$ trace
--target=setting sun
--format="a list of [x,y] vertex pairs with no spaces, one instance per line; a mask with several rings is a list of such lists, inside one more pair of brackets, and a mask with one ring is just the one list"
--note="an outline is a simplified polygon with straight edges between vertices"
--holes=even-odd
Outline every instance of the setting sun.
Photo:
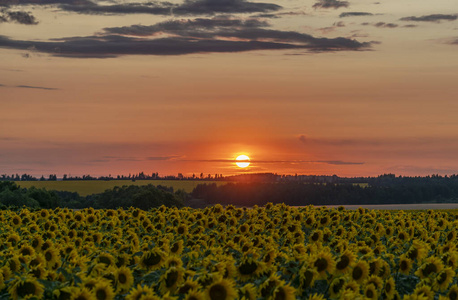
[[245,168],[249,166],[250,164],[249,160],[251,159],[248,156],[244,155],[239,155],[236,159],[236,165],[241,168]]

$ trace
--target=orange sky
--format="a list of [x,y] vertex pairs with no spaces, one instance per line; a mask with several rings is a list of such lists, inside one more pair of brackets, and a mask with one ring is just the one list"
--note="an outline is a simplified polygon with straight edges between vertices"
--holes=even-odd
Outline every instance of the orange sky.
[[[271,172],[283,174],[336,174],[340,176],[371,176],[391,172],[401,175],[458,174],[458,103],[458,34],[458,5],[455,0],[421,1],[382,1],[377,4],[352,1],[225,1],[225,8],[217,0],[174,1],[172,9],[125,1],[116,2],[56,1],[51,5],[42,5],[40,0],[29,6],[28,1],[7,2],[0,13],[0,83],[0,174],[27,173],[38,176],[45,174],[99,175],[158,172],[162,175],[190,174],[237,174],[243,172]],[[232,161],[239,154],[248,154],[253,162],[247,169],[238,169]]]

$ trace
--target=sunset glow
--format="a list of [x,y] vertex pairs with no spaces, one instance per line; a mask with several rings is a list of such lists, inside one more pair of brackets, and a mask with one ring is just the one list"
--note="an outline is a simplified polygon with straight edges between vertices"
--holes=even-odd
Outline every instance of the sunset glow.
[[[374,176],[386,173],[403,175],[453,174],[458,172],[458,121],[458,36],[457,0],[352,1],[308,0],[191,0],[174,0],[163,2],[121,0],[105,1],[30,0],[24,1],[4,1],[0,14],[0,174],[43,174],[102,175],[156,172],[163,176],[170,175],[216,174],[233,175],[250,173],[313,174],[348,176]],[[257,153],[248,169],[234,163],[235,154]]]

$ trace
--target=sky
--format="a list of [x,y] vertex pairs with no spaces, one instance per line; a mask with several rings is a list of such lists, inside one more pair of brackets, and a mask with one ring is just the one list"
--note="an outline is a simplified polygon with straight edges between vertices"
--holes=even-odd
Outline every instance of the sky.
[[[458,174],[458,2],[454,0],[363,0],[186,0],[182,1],[74,0],[0,0],[0,174],[26,173],[38,176],[50,174],[78,176],[88,174],[95,176],[157,172],[161,175],[223,174],[262,173],[353,176],[375,176],[386,173],[407,176]],[[251,163],[248,168],[238,168],[233,161],[240,154],[249,155]]]

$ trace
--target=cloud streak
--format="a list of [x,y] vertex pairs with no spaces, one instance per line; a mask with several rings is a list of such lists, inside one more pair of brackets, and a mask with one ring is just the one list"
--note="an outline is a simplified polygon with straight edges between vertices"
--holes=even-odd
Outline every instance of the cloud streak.
[[351,17],[360,16],[373,16],[373,14],[368,12],[344,12],[339,15],[339,18]]
[[425,22],[433,22],[448,21],[452,21],[457,20],[458,16],[457,14],[432,14],[430,15],[426,15],[418,17],[414,16],[406,17],[399,19],[402,21],[406,21]]
[[25,5],[29,4],[40,5],[57,5],[61,10],[83,14],[141,14],[164,15],[212,15],[218,13],[265,13],[279,10],[283,7],[273,3],[251,2],[244,0],[186,0],[180,4],[174,4],[170,2],[151,2],[139,3],[141,2],[105,5],[101,5],[96,2],[85,0],[78,1],[78,0],[69,1],[63,0],[27,0],[19,2],[10,0],[0,0],[0,5]]
[[320,0],[314,4],[313,7],[314,8],[332,8],[337,9],[341,7],[347,7],[349,6],[349,2],[348,1],[332,0]]
[[254,19],[244,20],[229,18],[201,18],[192,20],[176,20],[158,23],[150,26],[137,25],[122,27],[105,28],[103,32],[97,35],[84,37],[71,37],[46,41],[32,41],[14,40],[4,36],[0,36],[0,47],[24,50],[32,49],[39,52],[49,53],[54,56],[84,58],[107,58],[125,55],[180,55],[196,53],[218,53],[241,52],[259,50],[283,50],[288,49],[305,50],[311,52],[325,52],[366,50],[370,48],[371,43],[364,43],[351,39],[342,37],[334,38],[317,38],[310,35],[292,31],[284,31],[265,28],[268,23]]

